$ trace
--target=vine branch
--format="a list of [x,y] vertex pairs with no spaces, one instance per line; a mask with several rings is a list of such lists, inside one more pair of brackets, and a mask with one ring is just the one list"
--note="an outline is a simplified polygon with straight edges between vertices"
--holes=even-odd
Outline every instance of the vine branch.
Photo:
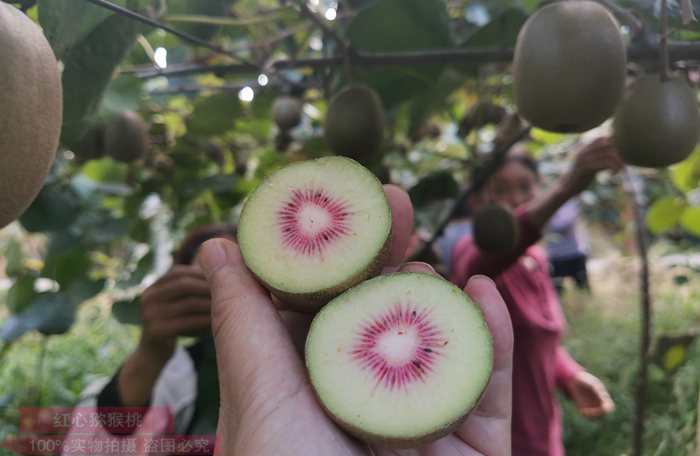
[[[510,63],[513,57],[513,48],[485,47],[468,49],[443,49],[416,51],[390,52],[366,52],[354,51],[350,57],[353,65],[365,67],[392,67],[413,66],[427,64],[465,64]],[[208,65],[187,63],[178,65],[170,65],[165,69],[152,68],[151,66],[133,69],[127,72],[136,74],[143,79],[161,76],[193,74],[207,72],[213,72],[218,74],[251,72],[258,69],[257,65],[245,64]],[[269,66],[274,70],[281,70],[295,68],[305,68],[320,69],[343,65],[343,59],[339,56],[321,58],[284,59],[271,62]],[[700,59],[700,41],[675,41],[667,43],[669,60],[687,60]],[[646,42],[637,42],[627,46],[628,61],[645,61],[658,59],[660,45]]]
[[635,399],[635,416],[633,436],[633,455],[642,456],[643,452],[644,423],[646,406],[645,401],[648,382],[648,372],[650,356],[651,326],[651,301],[649,287],[649,277],[648,244],[644,211],[645,204],[643,192],[639,186],[638,177],[632,169],[626,167],[623,175],[626,185],[626,189],[633,206],[636,245],[640,263],[640,291],[641,321],[639,362],[640,362]]
[[659,46],[661,70],[660,73],[662,82],[666,82],[670,79],[669,68],[668,41],[668,4],[667,0],[661,0],[660,25],[660,42]]

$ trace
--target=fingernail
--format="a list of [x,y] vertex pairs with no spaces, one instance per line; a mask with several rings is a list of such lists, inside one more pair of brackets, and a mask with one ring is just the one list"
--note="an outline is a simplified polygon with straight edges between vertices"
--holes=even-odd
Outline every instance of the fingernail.
[[198,261],[203,272],[207,279],[215,272],[225,265],[228,260],[228,254],[223,240],[217,239],[212,239],[203,243],[198,252]]
[[495,284],[491,278],[487,276],[483,275],[474,275],[468,280],[467,285],[473,281],[480,280],[485,280],[489,282],[493,285],[495,286]]

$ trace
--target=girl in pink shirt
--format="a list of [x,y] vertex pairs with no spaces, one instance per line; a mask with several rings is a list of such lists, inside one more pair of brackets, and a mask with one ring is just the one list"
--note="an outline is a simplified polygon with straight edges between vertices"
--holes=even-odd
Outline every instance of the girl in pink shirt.
[[487,275],[494,280],[510,311],[514,333],[512,442],[513,456],[559,456],[564,454],[562,439],[561,419],[555,393],[557,386],[573,400],[582,416],[599,417],[613,410],[614,404],[601,381],[587,372],[569,356],[560,343],[565,322],[554,286],[549,275],[547,258],[544,250],[536,244],[547,221],[565,202],[585,189],[599,171],[609,169],[615,172],[623,167],[616,151],[607,138],[600,138],[577,151],[575,161],[570,171],[559,179],[551,189],[539,196],[537,191],[539,180],[536,165],[528,157],[517,155],[508,156],[489,177],[483,189],[486,201],[506,206],[514,209],[519,229],[519,238],[516,248],[508,254],[490,254],[479,249],[468,236],[457,243],[453,251],[450,280],[462,288],[470,277],[477,274]]

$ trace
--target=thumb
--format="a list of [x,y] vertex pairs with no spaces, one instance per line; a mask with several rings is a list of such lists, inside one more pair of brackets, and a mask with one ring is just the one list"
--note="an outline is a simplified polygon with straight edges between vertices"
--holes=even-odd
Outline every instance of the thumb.
[[212,298],[212,327],[216,348],[221,396],[221,416],[236,421],[248,412],[263,413],[268,412],[291,393],[299,389],[300,383],[304,381],[304,370],[300,359],[294,348],[289,335],[266,289],[256,280],[245,266],[238,247],[235,243],[222,239],[214,239],[203,243],[198,254],[198,261],[209,282]]

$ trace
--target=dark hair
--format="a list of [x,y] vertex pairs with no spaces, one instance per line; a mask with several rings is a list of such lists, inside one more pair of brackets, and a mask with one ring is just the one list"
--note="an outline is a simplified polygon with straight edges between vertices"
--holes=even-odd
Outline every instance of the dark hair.
[[492,175],[496,173],[509,163],[517,163],[523,166],[532,172],[537,179],[539,176],[538,163],[529,156],[519,153],[504,156],[495,166],[485,165],[474,171],[472,180],[481,184],[474,188],[475,193],[483,191],[486,184],[488,182]]
[[236,226],[231,224],[218,224],[214,225],[208,225],[197,229],[189,233],[181,245],[175,256],[175,264],[191,264],[195,257],[200,246],[206,241],[213,238],[228,236],[236,238]]

